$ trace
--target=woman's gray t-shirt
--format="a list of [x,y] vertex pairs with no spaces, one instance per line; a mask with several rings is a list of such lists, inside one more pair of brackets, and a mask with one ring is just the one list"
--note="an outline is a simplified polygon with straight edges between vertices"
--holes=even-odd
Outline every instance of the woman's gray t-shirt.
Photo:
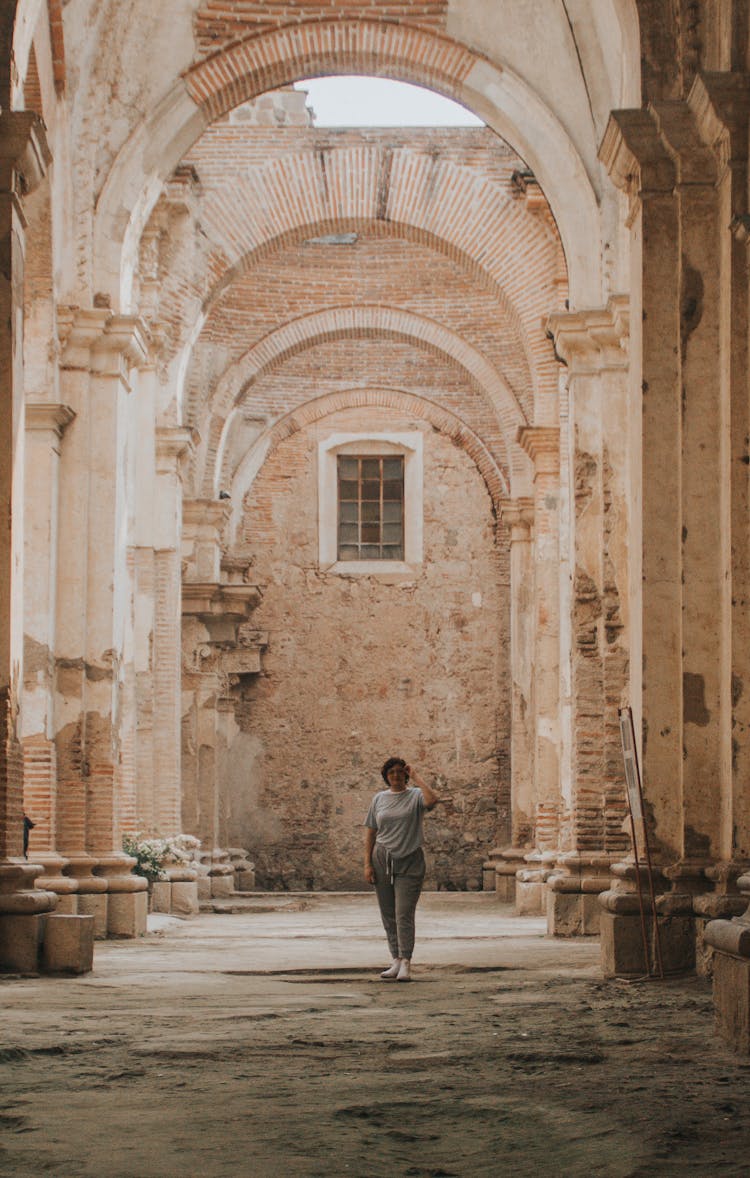
[[374,796],[364,823],[365,826],[377,832],[377,841],[396,859],[401,859],[409,855],[423,845],[423,827],[424,799],[421,789],[414,787],[407,787],[404,791],[395,793],[389,789],[380,791]]

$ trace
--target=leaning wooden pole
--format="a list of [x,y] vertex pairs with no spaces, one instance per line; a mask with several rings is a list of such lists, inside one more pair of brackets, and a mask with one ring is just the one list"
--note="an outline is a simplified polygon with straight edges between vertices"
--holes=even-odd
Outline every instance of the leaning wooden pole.
[[642,888],[640,860],[638,847],[637,824],[640,825],[648,879],[652,919],[654,952],[659,979],[663,979],[664,975],[650,845],[643,801],[643,795],[632,711],[630,707],[619,709],[619,715],[631,832],[636,873],[636,879],[645,962],[648,977],[652,977],[651,960]]

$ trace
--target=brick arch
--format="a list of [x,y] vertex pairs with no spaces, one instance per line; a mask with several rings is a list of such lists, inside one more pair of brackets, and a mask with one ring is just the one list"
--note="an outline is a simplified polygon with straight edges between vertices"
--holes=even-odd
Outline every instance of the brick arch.
[[[565,265],[560,242],[548,212],[530,212],[524,199],[515,199],[495,175],[485,175],[475,167],[438,159],[428,152],[407,147],[394,149],[386,159],[382,144],[335,147],[326,152],[326,188],[317,183],[317,155],[312,148],[283,156],[212,191],[201,208],[201,224],[226,267],[201,305],[207,316],[230,284],[268,254],[307,237],[332,232],[379,231],[434,248],[471,273],[473,279],[489,290],[518,327],[520,347],[526,355],[532,387],[542,384],[551,396],[557,396],[557,364],[542,325],[551,310],[562,305],[567,292]],[[196,295],[181,282],[174,298],[183,300]],[[174,322],[177,308],[166,306],[165,316]],[[520,239],[523,243],[523,267],[518,265]],[[384,205],[383,173],[389,172]],[[359,179],[356,187],[346,181],[353,174]]]
[[195,64],[132,133],[111,169],[98,200],[94,236],[94,272],[96,289],[107,294],[121,311],[131,308],[133,271],[140,237],[164,183],[188,148],[209,123],[241,103],[265,91],[315,74],[372,74],[420,84],[458,100],[477,113],[519,152],[536,174],[549,199],[560,230],[570,274],[572,297],[581,305],[597,305],[602,296],[601,262],[598,241],[599,210],[596,191],[576,148],[554,113],[520,76],[507,66],[499,67],[465,45],[424,29],[382,21],[341,19],[297,24],[250,36]]
[[222,464],[228,436],[235,419],[233,412],[241,403],[247,390],[261,375],[299,352],[323,342],[344,338],[380,337],[402,340],[435,353],[460,368],[490,403],[502,439],[504,464],[513,482],[515,494],[529,481],[528,457],[514,442],[518,429],[528,422],[524,412],[501,373],[479,352],[459,336],[434,320],[397,308],[379,305],[367,306],[358,305],[332,308],[306,315],[285,324],[259,341],[225,372],[206,408],[206,414],[194,422],[205,437],[197,463],[198,481],[204,495],[215,495],[222,480]]
[[448,437],[471,457],[484,480],[495,511],[499,514],[500,501],[510,493],[505,476],[481,440],[456,414],[426,399],[402,390],[369,387],[322,395],[296,407],[277,421],[260,436],[239,467],[231,486],[232,513],[229,523],[229,545],[236,542],[242,518],[244,499],[267,458],[287,438],[342,410],[357,408],[389,409],[428,423],[436,430]]

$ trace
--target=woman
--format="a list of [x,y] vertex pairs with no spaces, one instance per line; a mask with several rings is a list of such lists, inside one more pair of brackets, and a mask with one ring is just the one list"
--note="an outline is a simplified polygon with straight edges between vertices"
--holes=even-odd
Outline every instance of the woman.
[[[375,885],[381,915],[392,957],[392,965],[381,973],[381,979],[410,982],[410,965],[414,942],[415,913],[425,874],[425,861],[422,848],[424,811],[433,809],[440,800],[436,794],[402,758],[392,756],[382,767],[381,774],[388,788],[380,791],[374,796],[365,821],[365,842],[364,875],[367,882]],[[418,788],[407,785],[411,775]]]

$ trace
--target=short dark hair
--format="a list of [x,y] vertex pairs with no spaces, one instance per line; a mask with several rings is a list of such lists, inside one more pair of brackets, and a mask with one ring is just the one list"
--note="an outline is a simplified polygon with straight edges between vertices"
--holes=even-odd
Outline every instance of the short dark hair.
[[383,779],[387,785],[388,779],[388,774],[391,769],[397,765],[403,766],[406,771],[406,777],[408,782],[409,775],[406,762],[402,757],[391,757],[386,761],[382,767],[381,772]]

